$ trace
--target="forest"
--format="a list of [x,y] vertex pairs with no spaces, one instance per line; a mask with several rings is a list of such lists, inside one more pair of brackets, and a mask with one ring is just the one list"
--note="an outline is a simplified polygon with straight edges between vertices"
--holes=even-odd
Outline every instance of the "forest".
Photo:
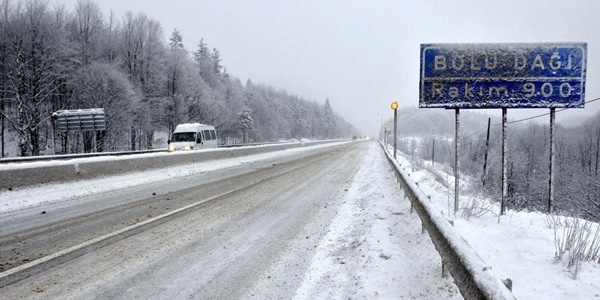
[[[562,126],[558,121],[555,128],[554,201],[551,206],[552,212],[581,217],[594,221],[600,221],[600,112],[575,126]],[[507,129],[508,159],[507,169],[508,183],[507,207],[512,209],[548,212],[549,184],[549,145],[550,139],[549,116],[524,122],[509,120]],[[502,175],[502,134],[501,120],[478,112],[463,110],[460,117],[460,172],[470,183],[468,188],[470,193],[482,193],[500,202]],[[453,175],[454,157],[454,137],[455,119],[453,110],[433,109],[414,109],[399,110],[398,115],[398,148],[415,160],[434,160],[435,164],[444,165]],[[487,159],[485,154],[488,119],[491,119],[489,149]],[[393,121],[388,121],[387,128],[393,128]],[[387,137],[390,144],[393,136]]]
[[[72,11],[63,5],[50,5],[48,1],[36,0],[14,1],[2,0],[0,7],[0,133],[1,157],[8,157],[11,148],[16,156],[33,156],[57,153],[69,153],[140,150],[166,147],[166,139],[156,139],[159,132],[170,134],[178,123],[197,122],[214,125],[217,129],[221,144],[272,142],[283,140],[347,138],[358,133],[356,129],[333,111],[328,98],[323,104],[296,96],[263,84],[255,84],[249,79],[245,84],[229,73],[222,64],[221,54],[217,48],[210,49],[204,39],[198,40],[197,48],[191,51],[185,49],[182,36],[176,28],[166,37],[159,23],[143,13],[127,12],[124,16],[104,15],[96,3],[90,0],[80,0]],[[106,115],[106,130],[95,132],[69,132],[65,134],[54,133],[53,111],[103,108]]]

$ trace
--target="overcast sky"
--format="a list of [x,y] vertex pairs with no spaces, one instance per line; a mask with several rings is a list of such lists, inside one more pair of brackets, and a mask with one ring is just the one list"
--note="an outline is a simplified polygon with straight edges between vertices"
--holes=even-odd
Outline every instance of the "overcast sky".
[[[600,0],[474,1],[370,1],[240,0],[236,1],[146,0],[96,0],[106,17],[111,9],[121,19],[127,11],[143,12],[161,24],[167,40],[175,27],[181,32],[187,51],[195,51],[201,38],[212,48],[220,50],[222,63],[230,74],[241,79],[244,84],[249,77],[255,83],[262,83],[323,104],[328,97],[335,111],[366,134],[374,135],[378,132],[381,120],[393,117],[390,103],[397,100],[401,107],[418,107],[420,43],[487,43],[588,42],[586,101],[600,97],[600,88],[596,83],[600,78],[600,51]],[[581,114],[590,115],[600,109],[599,101],[587,105],[585,109],[575,109],[557,114],[558,122],[566,122]],[[548,110],[509,110],[509,118],[537,115]],[[73,11],[76,0],[55,0]]]

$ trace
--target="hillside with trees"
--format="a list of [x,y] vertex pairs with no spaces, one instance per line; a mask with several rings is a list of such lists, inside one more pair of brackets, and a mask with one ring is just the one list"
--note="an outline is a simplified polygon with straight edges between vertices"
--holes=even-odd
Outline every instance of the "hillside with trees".
[[[556,123],[555,150],[555,195],[551,210],[568,215],[577,216],[600,222],[600,112],[593,117],[586,119],[580,126],[566,127]],[[509,121],[507,134],[508,152],[508,184],[507,207],[520,210],[548,211],[549,153],[549,122],[540,121],[514,122]],[[490,137],[487,166],[485,160],[488,115],[464,109],[461,113],[460,155],[460,173],[469,178],[471,193],[485,192],[491,198],[500,201],[502,172],[501,167],[502,144],[501,119],[491,117]],[[439,109],[414,109],[400,110],[398,114],[398,148],[416,160],[435,160],[435,164],[443,164],[451,174],[454,163],[454,111]],[[393,128],[393,123],[388,121],[387,128]],[[392,139],[390,134],[388,141]]]
[[[189,51],[183,46],[183,36],[175,28],[167,39],[160,24],[145,14],[129,12],[120,17],[113,14],[104,16],[95,2],[88,0],[80,0],[72,12],[64,6],[54,6],[43,0],[12,1],[3,0],[0,7],[0,84],[1,88],[0,107],[1,158],[7,156],[8,145],[18,148],[17,156],[34,156],[44,154],[56,144],[56,153],[135,150],[165,147],[164,141],[156,145],[156,132],[170,133],[178,123],[197,122],[215,125],[220,136],[220,144],[263,142],[296,139],[326,139],[351,136],[357,133],[356,129],[333,111],[328,99],[322,104],[299,97],[263,84],[255,84],[249,80],[244,84],[228,73],[222,64],[221,53],[200,40],[196,49]],[[106,114],[107,130],[99,132],[71,132],[57,135],[52,141],[53,125],[50,115],[57,110],[103,108]]]

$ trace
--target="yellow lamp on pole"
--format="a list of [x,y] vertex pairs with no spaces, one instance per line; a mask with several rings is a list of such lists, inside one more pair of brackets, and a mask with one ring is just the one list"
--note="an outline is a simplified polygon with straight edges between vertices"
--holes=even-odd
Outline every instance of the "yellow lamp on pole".
[[396,159],[397,141],[397,113],[398,103],[395,101],[391,103],[391,109],[394,110],[394,153],[394,159]]

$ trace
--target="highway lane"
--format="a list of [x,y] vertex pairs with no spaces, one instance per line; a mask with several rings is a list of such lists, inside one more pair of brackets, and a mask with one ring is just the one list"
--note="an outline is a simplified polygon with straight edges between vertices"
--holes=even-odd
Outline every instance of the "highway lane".
[[[302,238],[307,240],[307,257],[335,211],[337,195],[344,192],[344,187],[353,175],[368,144],[364,143],[351,143],[343,146],[320,149],[286,158],[211,172],[188,178],[169,181],[15,212],[1,218],[0,226],[2,230],[0,240],[3,267],[7,269],[108,233],[192,203],[203,203],[185,213],[146,228],[142,231],[2,289],[2,295],[22,295],[29,292],[31,297],[58,298],[77,296],[74,298],[120,298],[179,295],[187,297],[234,298],[251,286],[257,272],[267,267],[291,240]],[[312,235],[298,236],[311,227]],[[290,288],[295,277],[290,274]],[[237,287],[224,290],[224,286]],[[179,281],[187,284],[170,284]]]
[[23,264],[96,238],[174,210],[215,196],[302,165],[330,151],[329,147],[296,153],[280,158],[275,158],[199,174],[183,178],[178,178],[84,197],[80,197],[53,203],[44,204],[29,208],[0,214],[0,271],[5,271]]

